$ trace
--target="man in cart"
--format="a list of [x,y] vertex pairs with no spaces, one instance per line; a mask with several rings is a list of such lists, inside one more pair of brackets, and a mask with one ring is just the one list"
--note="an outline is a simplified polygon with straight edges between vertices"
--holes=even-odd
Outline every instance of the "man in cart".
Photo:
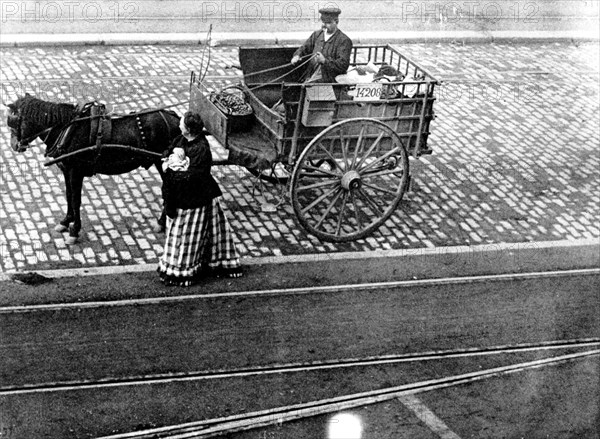
[[348,70],[352,47],[352,40],[340,30],[338,28],[339,17],[341,10],[337,8],[323,8],[318,11],[321,15],[322,29],[314,32],[308,39],[294,54],[291,63],[295,65],[299,63],[302,57],[309,55],[313,55],[309,62],[303,78],[301,82],[335,83],[335,77],[346,72]]

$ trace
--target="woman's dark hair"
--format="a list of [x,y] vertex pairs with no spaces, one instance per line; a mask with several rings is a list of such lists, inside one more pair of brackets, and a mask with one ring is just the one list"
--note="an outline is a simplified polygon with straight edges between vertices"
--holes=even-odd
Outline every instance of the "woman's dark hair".
[[192,135],[197,135],[201,134],[204,126],[204,124],[199,114],[191,112],[192,111],[187,111],[184,116],[184,123]]

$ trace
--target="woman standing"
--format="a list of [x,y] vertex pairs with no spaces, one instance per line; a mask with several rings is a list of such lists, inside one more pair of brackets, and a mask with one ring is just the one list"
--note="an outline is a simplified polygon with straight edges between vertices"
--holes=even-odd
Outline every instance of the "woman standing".
[[211,174],[212,157],[208,143],[202,132],[203,123],[199,115],[188,111],[181,119],[180,126],[182,135],[175,138],[168,150],[168,156],[163,163],[165,174],[163,185],[163,194],[167,216],[167,224],[166,237],[163,254],[159,261],[158,271],[161,279],[165,285],[189,286],[197,282],[202,275],[208,272],[218,276],[240,277],[242,273],[238,254],[230,226],[218,199],[223,194]]

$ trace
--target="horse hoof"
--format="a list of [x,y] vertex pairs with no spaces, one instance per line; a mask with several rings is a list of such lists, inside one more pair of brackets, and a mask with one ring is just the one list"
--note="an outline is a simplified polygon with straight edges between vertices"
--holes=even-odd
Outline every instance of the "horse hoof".
[[77,237],[69,236],[66,240],[66,244],[68,245],[72,245],[76,244],[78,238]]
[[54,227],[54,229],[55,231],[61,233],[66,232],[68,229],[68,227],[61,224],[59,224]]

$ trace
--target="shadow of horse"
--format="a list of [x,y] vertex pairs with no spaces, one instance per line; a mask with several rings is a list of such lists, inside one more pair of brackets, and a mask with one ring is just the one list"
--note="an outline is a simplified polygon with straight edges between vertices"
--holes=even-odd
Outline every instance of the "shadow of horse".
[[[103,105],[91,103],[79,108],[72,104],[47,102],[27,94],[8,106],[10,112],[6,120],[11,132],[11,146],[14,151],[23,152],[29,147],[30,142],[39,137],[46,146],[45,156],[55,158],[49,163],[56,162],[63,174],[66,188],[67,210],[65,216],[54,229],[59,232],[69,231],[68,244],[74,244],[77,240],[81,227],[80,209],[83,179],[97,174],[115,175],[127,173],[141,166],[147,169],[154,164],[162,178],[161,155],[175,137],[181,133],[179,126],[180,117],[173,111],[161,109],[149,110],[123,115],[102,115]],[[157,224],[164,230],[165,216],[164,208]]]

